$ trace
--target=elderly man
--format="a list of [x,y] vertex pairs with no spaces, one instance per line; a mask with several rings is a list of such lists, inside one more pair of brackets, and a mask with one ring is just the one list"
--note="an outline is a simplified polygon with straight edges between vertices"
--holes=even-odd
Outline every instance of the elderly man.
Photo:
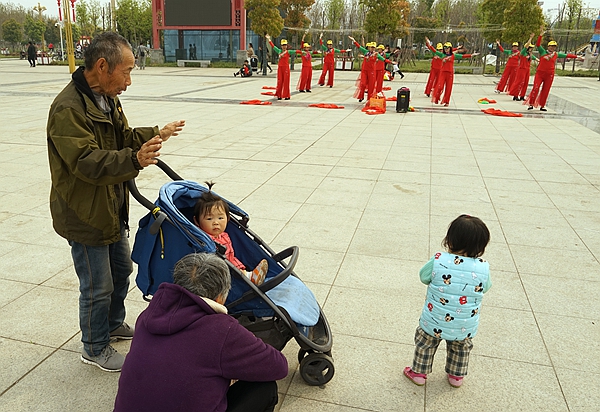
[[131,82],[130,74],[135,62],[130,44],[121,36],[112,32],[106,32],[94,38],[85,53],[85,67],[81,67],[73,73],[72,80],[55,99],[51,106],[47,127],[48,152],[52,183],[50,194],[50,208],[55,231],[69,242],[74,265],[80,283],[79,314],[83,346],[81,361],[111,372],[120,371],[125,358],[109,345],[110,339],[132,339],[133,331],[125,322],[125,298],[127,294],[132,267],[128,238],[128,193],[125,182],[136,177],[143,168],[155,163],[163,142],[180,131],[185,121],[172,122],[163,127],[130,128],[117,96],[127,89]]
[[199,253],[185,256],[175,266],[173,275],[174,284],[162,283],[147,308],[139,317],[136,324],[136,332],[120,378],[114,411],[171,411],[260,412],[273,411],[278,399],[276,380],[284,378],[288,372],[287,360],[280,352],[257,338],[226,313],[227,309],[223,306],[231,285],[229,270],[225,262],[214,254]]

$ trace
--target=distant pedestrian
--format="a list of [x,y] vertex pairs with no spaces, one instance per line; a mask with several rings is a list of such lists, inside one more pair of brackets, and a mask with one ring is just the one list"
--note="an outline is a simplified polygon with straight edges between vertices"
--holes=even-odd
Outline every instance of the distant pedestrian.
[[[258,56],[260,63],[260,71],[262,71],[264,76],[265,74],[266,76],[266,70],[268,67],[270,73],[273,71],[269,64],[268,55],[264,53],[263,47],[259,45],[258,52]],[[263,70],[263,65],[267,67]]]
[[28,61],[30,65],[30,67],[36,67],[37,51],[37,50],[35,46],[30,40],[27,51]]
[[255,50],[254,52],[253,44],[251,43],[249,43],[248,48],[246,52],[247,52],[247,58],[249,62],[253,55],[255,55]]
[[138,45],[136,56],[137,54],[139,69],[144,70],[146,65],[146,59],[148,52],[148,48],[142,43],[144,42],[140,42],[139,47]]

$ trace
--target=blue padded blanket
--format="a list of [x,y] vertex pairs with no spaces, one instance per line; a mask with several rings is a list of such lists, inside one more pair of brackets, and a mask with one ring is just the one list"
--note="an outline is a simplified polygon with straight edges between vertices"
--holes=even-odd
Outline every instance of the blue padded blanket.
[[278,286],[266,292],[266,295],[278,306],[285,308],[293,321],[301,325],[310,326],[314,326],[319,320],[320,309],[315,297],[308,287],[304,283],[294,276],[290,276]]

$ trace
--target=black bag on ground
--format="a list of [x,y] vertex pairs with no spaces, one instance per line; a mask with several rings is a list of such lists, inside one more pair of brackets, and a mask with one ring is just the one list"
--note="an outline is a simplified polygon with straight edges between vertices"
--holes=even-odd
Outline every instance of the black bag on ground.
[[397,94],[396,108],[396,112],[399,113],[401,112],[404,113],[408,112],[409,108],[410,94],[410,89],[406,87],[401,87],[403,88],[398,89]]

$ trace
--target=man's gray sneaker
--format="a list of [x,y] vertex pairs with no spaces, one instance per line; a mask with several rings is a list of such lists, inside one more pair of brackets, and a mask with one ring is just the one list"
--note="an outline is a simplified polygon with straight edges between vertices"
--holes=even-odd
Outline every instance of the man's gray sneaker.
[[105,371],[110,372],[120,372],[125,359],[125,357],[117,352],[111,345],[107,345],[98,356],[91,356],[83,349],[81,357],[81,361],[87,364],[94,365]]
[[122,325],[110,333],[110,338],[111,342],[113,342],[117,340],[131,340],[133,337],[134,332],[134,328],[130,327],[125,321]]

